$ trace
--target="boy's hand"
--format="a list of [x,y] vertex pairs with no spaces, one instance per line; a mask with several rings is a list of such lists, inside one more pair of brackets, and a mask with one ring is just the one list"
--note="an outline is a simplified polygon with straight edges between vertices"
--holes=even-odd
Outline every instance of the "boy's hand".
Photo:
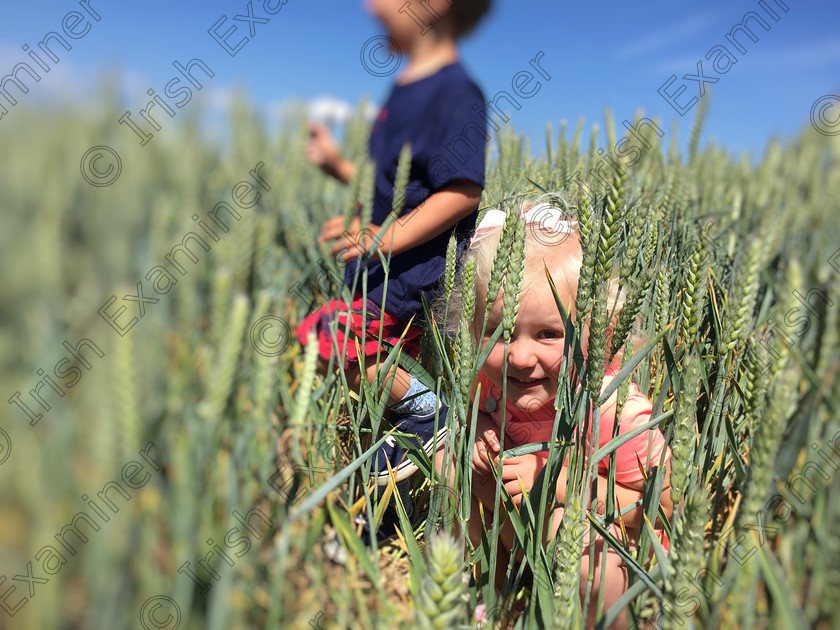
[[305,149],[305,156],[312,164],[319,167],[325,173],[345,183],[349,182],[355,169],[352,163],[342,158],[339,148],[328,128],[320,123],[312,123],[309,127],[310,138]]
[[333,138],[331,133],[325,125],[320,123],[313,123],[309,125],[309,133],[310,137],[305,149],[305,156],[311,163],[325,170],[330,166],[334,166],[341,158],[339,149]]
[[360,219],[354,216],[349,226],[345,231],[343,215],[331,218],[323,226],[317,241],[320,245],[329,241],[335,241],[331,248],[331,254],[337,256],[337,260],[344,262],[364,255],[375,249],[378,234],[381,226],[371,224],[362,229]]

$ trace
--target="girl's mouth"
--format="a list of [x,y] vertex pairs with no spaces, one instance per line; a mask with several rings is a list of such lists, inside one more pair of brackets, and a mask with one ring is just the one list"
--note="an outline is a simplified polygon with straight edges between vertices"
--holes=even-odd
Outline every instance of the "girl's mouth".
[[540,386],[547,379],[543,378],[535,379],[527,378],[529,379],[522,379],[512,376],[508,376],[509,383],[519,388],[526,389]]

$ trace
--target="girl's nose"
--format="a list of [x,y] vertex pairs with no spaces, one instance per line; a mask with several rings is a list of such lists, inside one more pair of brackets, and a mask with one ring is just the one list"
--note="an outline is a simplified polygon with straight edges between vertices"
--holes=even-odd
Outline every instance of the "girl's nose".
[[530,340],[513,338],[510,342],[508,348],[508,366],[520,369],[529,369],[535,367],[537,362],[537,357],[533,345]]

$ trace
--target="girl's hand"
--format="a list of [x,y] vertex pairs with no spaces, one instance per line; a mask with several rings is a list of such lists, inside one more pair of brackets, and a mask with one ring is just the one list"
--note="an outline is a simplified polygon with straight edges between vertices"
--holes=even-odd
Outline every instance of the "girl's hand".
[[502,481],[514,504],[518,507],[524,496],[522,486],[529,492],[533,486],[536,478],[547,462],[547,455],[534,453],[504,459],[502,469]]
[[[476,419],[477,424],[471,466],[474,472],[473,488],[479,496],[494,496],[496,481],[492,474],[491,461],[498,468],[501,451],[498,427],[493,421],[489,414],[480,411]],[[547,454],[529,454],[505,459],[501,462],[502,467],[501,473],[503,485],[516,506],[520,505],[523,495],[519,479],[529,492],[537,476],[547,462]],[[561,473],[562,479],[565,486],[565,473]]]
[[499,433],[498,428],[492,420],[489,415],[483,412],[478,413],[475,438],[475,442],[473,447],[472,466],[473,471],[481,475],[491,475],[492,471],[490,464],[491,459],[497,466],[500,449]]

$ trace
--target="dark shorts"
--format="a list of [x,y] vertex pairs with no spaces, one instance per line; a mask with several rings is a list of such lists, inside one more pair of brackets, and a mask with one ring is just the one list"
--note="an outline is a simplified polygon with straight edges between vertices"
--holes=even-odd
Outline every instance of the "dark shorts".
[[[344,349],[346,340],[346,354],[341,362],[346,370],[359,366],[359,354],[357,343],[363,357],[375,356],[379,352],[382,361],[391,349],[383,344],[402,347],[402,352],[416,359],[419,354],[422,329],[401,320],[381,310],[379,306],[369,299],[357,298],[348,306],[346,302],[339,300],[332,300],[313,313],[304,318],[295,331],[295,336],[302,345],[306,345],[308,333],[312,330],[316,331],[319,348],[319,357],[328,361]],[[337,319],[338,323],[337,331],[333,334],[331,323]],[[363,329],[363,309],[366,305],[365,329]],[[345,335],[349,315],[349,336]]]

